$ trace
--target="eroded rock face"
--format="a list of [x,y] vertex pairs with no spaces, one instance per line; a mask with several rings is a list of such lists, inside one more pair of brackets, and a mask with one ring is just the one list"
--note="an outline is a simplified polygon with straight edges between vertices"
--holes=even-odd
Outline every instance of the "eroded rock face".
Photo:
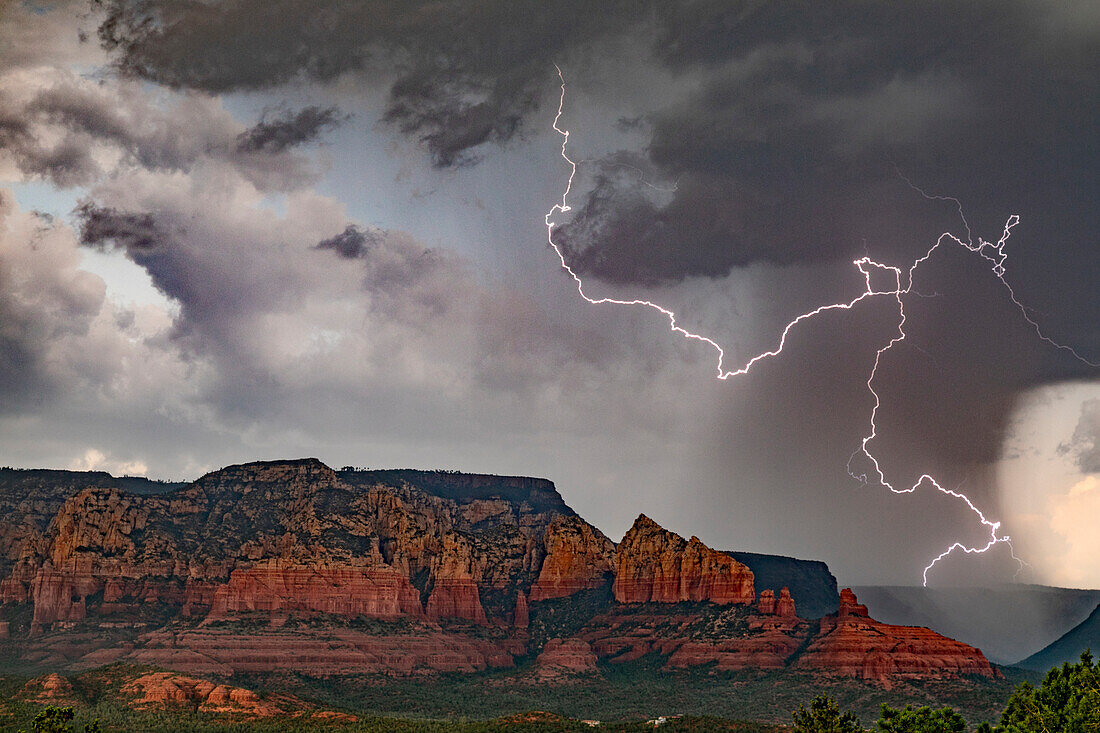
[[351,617],[362,616],[390,619],[405,615],[418,616],[423,614],[419,593],[404,575],[390,566],[380,563],[376,565],[352,566],[339,564],[308,566],[270,560],[261,562],[251,568],[233,570],[227,583],[217,586],[213,594],[210,618],[223,618],[233,613],[257,611],[311,611]]
[[613,588],[615,600],[624,603],[651,602],[708,601],[720,604],[748,604],[754,601],[753,573],[747,567],[726,554],[710,549],[694,536],[689,541],[666,530],[644,515],[640,515],[625,536],[616,551],[616,573]]
[[565,674],[588,674],[597,672],[597,657],[588,643],[582,639],[574,638],[561,639],[555,638],[547,641],[542,651],[536,659],[536,668],[540,676],[555,676]]
[[147,707],[185,705],[206,713],[234,713],[252,717],[268,717],[285,713],[287,708],[263,700],[254,692],[248,689],[215,683],[171,672],[153,672],[136,677],[121,688],[123,693],[133,697],[129,702],[133,707]]
[[795,603],[788,588],[785,587],[781,589],[779,598],[776,600],[775,613],[779,616],[785,618],[796,618]]
[[[106,475],[65,474],[66,484],[51,492],[21,473],[10,481],[12,494],[30,492],[26,498],[0,496],[19,521],[17,528],[0,522],[0,566],[9,569],[0,580],[0,602],[34,603],[34,630],[87,618],[136,617],[152,604],[160,615],[220,618],[246,612],[339,614],[344,616],[457,618],[487,624],[483,595],[517,589],[528,592],[548,553],[546,544],[554,519],[567,519],[570,530],[607,554],[612,546],[599,532],[575,516],[547,480],[408,471],[334,471],[318,461],[309,459],[232,466],[188,484],[153,493],[129,494]],[[493,607],[496,620],[512,623],[513,607]],[[589,582],[582,567],[572,571],[581,586]],[[605,572],[610,566],[605,558],[595,572]]]
[[525,594],[521,590],[517,594],[512,623],[513,627],[517,629],[526,629],[529,625],[529,609]]
[[524,652],[524,643],[505,638],[494,640],[442,631],[436,626],[425,624],[391,633],[370,633],[350,628],[259,629],[243,632],[217,627],[204,627],[178,632],[156,631],[144,636],[140,648],[119,650],[109,661],[122,661],[170,668],[189,675],[283,672],[290,670],[316,677],[355,674],[413,675],[441,672],[471,673],[514,666],[514,657]]
[[757,604],[757,610],[762,614],[775,614],[776,602],[774,591],[768,589],[760,592]]
[[[24,649],[28,657],[78,669],[119,661],[149,664],[196,675],[294,670],[311,675],[470,672],[507,668],[536,649],[526,629],[546,608],[570,608],[569,596],[610,582],[616,603],[592,608],[603,596],[591,593],[576,635],[547,643],[537,660],[537,675],[593,671],[597,658],[612,664],[659,654],[669,670],[707,664],[723,670],[796,668],[890,684],[898,678],[997,674],[980,651],[927,630],[879,624],[848,588],[839,594],[839,610],[818,625],[799,618],[789,588],[762,588],[755,605],[754,573],[729,555],[665,530],[641,515],[618,547],[567,508],[548,481],[413,471],[335,471],[314,460],[235,465],[185,486],[132,494],[104,475],[64,477],[64,487],[52,492],[38,475],[0,473],[0,540],[0,603],[23,604],[5,618],[32,619],[32,630],[75,628],[72,634],[44,634],[27,641],[25,621],[12,621],[10,644]],[[189,705],[248,708],[246,695],[203,682],[150,678],[141,699],[187,700]]]
[[999,676],[979,649],[950,639],[925,628],[888,625],[870,618],[866,606],[859,604],[849,588],[841,592],[841,606],[838,613],[824,618],[819,631],[795,664],[798,668],[816,670],[849,677],[855,677],[887,684],[899,677],[931,678],[973,674],[989,677]]
[[73,686],[68,679],[56,673],[52,673],[28,681],[17,694],[17,698],[37,703],[63,706],[74,705],[76,698]]
[[546,531],[545,540],[546,555],[537,580],[531,589],[531,602],[568,596],[582,590],[594,588],[606,582],[614,567],[615,545],[597,529],[575,516],[559,516],[552,521]]

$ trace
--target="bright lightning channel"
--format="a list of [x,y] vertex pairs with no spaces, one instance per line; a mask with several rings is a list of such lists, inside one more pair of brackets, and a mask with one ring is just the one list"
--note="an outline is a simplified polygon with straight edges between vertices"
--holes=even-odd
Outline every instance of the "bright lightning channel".
[[[1026,307],[1018,300],[1011,286],[1005,279],[1006,244],[1013,228],[1019,223],[1019,216],[1014,214],[1008,218],[1001,237],[995,245],[981,238],[975,244],[960,202],[954,197],[928,195],[905,179],[908,184],[927,199],[954,201],[966,231],[966,240],[949,233],[943,233],[924,255],[912,262],[903,275],[902,268],[877,262],[866,256],[852,262],[864,278],[864,291],[849,301],[821,306],[798,316],[785,326],[774,349],[757,354],[737,369],[726,369],[724,349],[711,338],[688,330],[679,325],[675,312],[652,301],[641,299],[592,298],[586,293],[582,279],[569,265],[562,251],[553,239],[553,215],[571,211],[567,202],[577,170],[577,164],[566,154],[570,132],[558,126],[564,109],[566,87],[561,69],[555,65],[561,85],[559,105],[552,124],[553,130],[562,136],[561,156],[571,169],[560,203],[553,206],[545,216],[548,243],[559,259],[562,269],[571,276],[581,297],[592,305],[642,306],[658,312],[667,318],[671,330],[685,338],[705,343],[717,352],[717,378],[721,380],[746,374],[760,361],[779,355],[785,347],[788,335],[795,326],[824,312],[835,310],[850,310],[865,299],[886,295],[897,301],[899,318],[896,335],[877,351],[866,385],[874,400],[869,423],[869,431],[848,461],[848,473],[863,484],[871,483],[866,472],[858,474],[852,469],[852,461],[859,455],[865,456],[873,467],[875,479],[880,486],[898,494],[914,492],[925,484],[944,494],[963,501],[990,533],[988,542],[982,546],[970,547],[956,540],[925,567],[922,576],[923,584],[927,586],[929,570],[957,550],[970,554],[984,553],[1000,543],[1004,543],[1021,570],[1027,564],[1015,555],[1010,536],[999,534],[1001,522],[989,520],[965,494],[945,487],[928,474],[923,475],[909,488],[898,488],[890,483],[868,446],[878,436],[876,420],[881,401],[874,384],[883,355],[906,338],[905,326],[907,318],[903,297],[913,292],[914,273],[943,243],[951,243],[965,248],[992,263],[991,270],[1006,288],[1012,301],[1041,340],[1091,366],[1100,367],[1100,363],[1089,361],[1072,348],[1056,342],[1044,334],[1038,323],[1031,318]],[[890,273],[894,283],[893,290],[876,290],[872,285],[872,271]]]

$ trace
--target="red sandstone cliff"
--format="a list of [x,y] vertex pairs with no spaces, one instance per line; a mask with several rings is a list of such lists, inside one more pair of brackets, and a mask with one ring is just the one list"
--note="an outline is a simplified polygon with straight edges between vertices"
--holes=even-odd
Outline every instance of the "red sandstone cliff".
[[543,563],[537,580],[531,589],[531,602],[567,596],[582,590],[596,587],[606,582],[613,569],[615,545],[597,529],[575,516],[560,516],[553,519],[547,529],[544,541],[547,555]]
[[[132,494],[99,476],[78,480],[66,473],[64,487],[50,490],[37,473],[23,482],[24,497],[0,480],[0,545],[0,613],[14,620],[12,648],[65,665],[89,667],[117,660],[153,664],[196,674],[297,670],[307,674],[469,672],[512,667],[518,657],[538,655],[537,670],[597,671],[595,660],[618,664],[656,653],[670,670],[709,664],[727,670],[794,668],[890,684],[896,678],[997,674],[980,651],[924,629],[880,624],[846,589],[838,612],[817,625],[799,618],[789,589],[754,591],[754,575],[747,566],[693,538],[686,540],[640,515],[618,547],[567,507],[548,481],[408,471],[334,471],[314,459],[231,466],[187,485],[151,494]],[[556,605],[568,611],[571,595],[610,582],[615,602],[591,610],[576,635],[538,647],[535,629],[546,629],[539,612]],[[28,616],[32,631],[78,627],[73,634],[25,644]],[[112,641],[110,629],[141,628],[137,641]],[[380,619],[366,631],[328,616]],[[247,615],[248,633],[232,623]],[[669,607],[686,600],[700,605]]]
[[621,603],[651,602],[708,601],[721,604],[751,604],[755,598],[752,571],[726,554],[710,549],[695,537],[686,541],[678,535],[664,529],[643,514],[638,517],[617,548],[615,579],[613,589],[615,599]]
[[[586,537],[607,539],[572,513],[548,481],[414,472],[335,472],[314,459],[232,466],[160,495],[129,494],[105,480],[77,482],[73,494],[62,500],[50,493],[52,504],[0,496],[0,503],[21,510],[19,527],[0,531],[0,565],[9,557],[8,571],[0,581],[0,603],[32,603],[35,630],[80,619],[135,615],[148,606],[164,607],[185,617],[253,612],[307,612],[390,618],[400,615],[463,619],[485,624],[490,619],[481,597],[529,584],[542,568],[554,519],[567,518],[571,529]],[[493,608],[497,619],[510,622],[513,608]],[[49,521],[44,514],[54,507],[57,514]]]
[[947,638],[926,628],[888,625],[870,618],[866,605],[859,604],[849,588],[841,591],[841,607],[837,613],[822,620],[820,630],[794,665],[799,668],[824,671],[839,675],[888,683],[898,677],[937,677],[970,674],[992,677],[999,675],[979,649]]

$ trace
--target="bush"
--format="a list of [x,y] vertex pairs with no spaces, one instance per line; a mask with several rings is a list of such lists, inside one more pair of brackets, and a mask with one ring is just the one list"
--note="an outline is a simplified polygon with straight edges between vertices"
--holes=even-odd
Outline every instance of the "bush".
[[[50,705],[36,715],[32,722],[32,733],[75,733],[71,722],[75,715],[72,707],[58,707]],[[102,733],[99,724],[97,720],[84,726],[84,733]]]
[[881,716],[877,724],[877,730],[886,733],[964,733],[968,727],[962,715],[947,707],[937,710],[927,707],[914,708],[908,705],[904,710],[892,709],[884,703]]
[[793,714],[794,728],[795,733],[859,733],[863,730],[857,717],[849,712],[842,713],[836,701],[826,695],[819,695],[811,701],[809,708],[802,704]]

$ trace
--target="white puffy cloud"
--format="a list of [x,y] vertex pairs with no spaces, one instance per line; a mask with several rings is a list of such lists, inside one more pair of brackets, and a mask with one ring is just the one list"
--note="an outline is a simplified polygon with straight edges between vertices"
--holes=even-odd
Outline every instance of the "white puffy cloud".
[[1100,587],[1100,565],[1097,561],[1100,556],[1100,532],[1097,527],[1100,520],[1100,476],[1090,475],[1073,485],[1064,495],[1052,497],[1050,504],[1050,527],[1064,542],[1066,549],[1053,576],[1054,583],[1071,587]]

